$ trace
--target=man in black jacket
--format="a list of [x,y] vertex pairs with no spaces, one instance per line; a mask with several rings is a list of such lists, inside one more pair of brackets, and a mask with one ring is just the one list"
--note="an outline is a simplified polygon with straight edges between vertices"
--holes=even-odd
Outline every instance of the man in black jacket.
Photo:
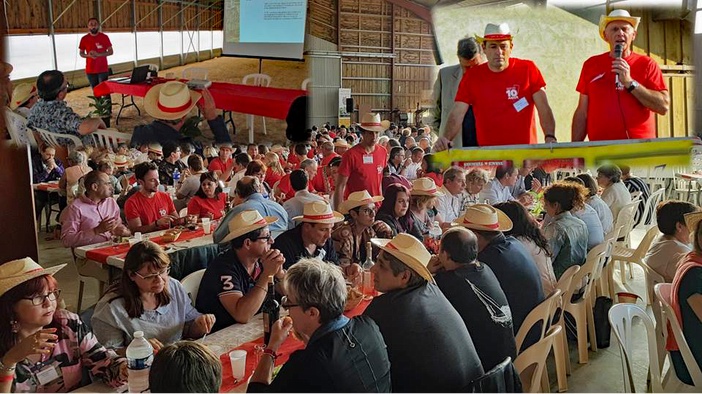
[[[248,386],[248,392],[391,392],[390,365],[384,340],[376,324],[367,316],[358,316],[350,319],[343,315],[347,294],[345,281],[338,267],[315,259],[303,258],[289,269],[285,278],[287,297],[282,298],[282,306],[290,311],[290,319],[279,319],[273,326],[270,340]],[[294,326],[295,335],[305,343],[306,347],[293,353],[273,381],[272,375],[277,352]]]
[[376,290],[385,293],[374,299],[363,314],[372,318],[378,325],[387,345],[391,364],[392,388],[394,392],[470,392],[471,382],[482,376],[484,371],[470,335],[461,317],[435,284],[431,274],[426,267],[431,257],[423,244],[413,236],[403,233],[392,239],[373,239],[372,242],[382,250],[372,270]]

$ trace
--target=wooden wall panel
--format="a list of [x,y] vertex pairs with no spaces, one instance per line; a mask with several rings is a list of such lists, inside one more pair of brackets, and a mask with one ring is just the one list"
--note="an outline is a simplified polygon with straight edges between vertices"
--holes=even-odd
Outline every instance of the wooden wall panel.
[[159,13],[157,9],[158,5],[157,0],[140,0],[135,3],[135,20],[137,23],[137,31],[160,31],[160,26],[158,18]]
[[13,4],[7,4],[5,11],[7,15],[7,21],[10,34],[48,34],[49,19],[48,12],[46,5],[46,0],[14,0]]
[[132,23],[132,6],[131,1],[119,0],[102,0],[102,4],[103,30],[108,31],[120,31],[124,32],[133,30]]

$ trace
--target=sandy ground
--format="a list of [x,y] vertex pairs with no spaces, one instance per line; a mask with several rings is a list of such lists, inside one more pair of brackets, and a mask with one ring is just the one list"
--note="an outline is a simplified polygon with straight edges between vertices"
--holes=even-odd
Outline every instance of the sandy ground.
[[[208,69],[208,79],[221,82],[241,83],[243,76],[259,72],[259,59],[245,59],[229,57],[222,57],[159,71],[159,76],[165,77],[167,73],[173,73],[177,76],[181,75],[183,69],[190,67],[200,67]],[[262,72],[271,76],[271,86],[283,88],[300,89],[302,83],[308,76],[306,63],[300,62],[263,60]],[[257,115],[254,119],[254,138],[256,143],[285,143],[286,121],[266,117],[267,135],[263,135],[263,130],[261,117]],[[134,99],[141,112],[140,116],[134,107],[123,110],[119,125],[114,125],[118,107],[115,108],[110,127],[116,128],[123,132],[131,133],[136,125],[150,123],[153,119],[144,111],[142,99],[138,97]],[[90,86],[69,92],[66,101],[77,113],[84,116],[90,112],[88,96],[93,95]],[[234,121],[237,128],[237,132],[233,139],[236,143],[248,143],[248,129],[246,123],[246,115],[234,113]],[[203,122],[202,130],[205,140],[212,140],[212,134],[206,122]],[[113,94],[112,99],[115,104],[120,101],[120,95]],[[196,115],[195,109],[191,115]]]

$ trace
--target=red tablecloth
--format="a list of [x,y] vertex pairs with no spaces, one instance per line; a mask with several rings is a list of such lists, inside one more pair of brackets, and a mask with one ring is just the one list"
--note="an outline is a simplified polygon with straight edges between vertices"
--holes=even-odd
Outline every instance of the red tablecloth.
[[55,192],[60,190],[57,182],[45,182],[43,183],[35,184],[34,187],[36,190],[52,192]]
[[[254,350],[255,345],[263,345],[263,336],[254,341],[246,343],[232,350],[247,350],[245,377],[242,381],[235,381],[232,375],[231,364],[229,359],[228,352],[221,355],[220,360],[222,364],[222,384],[220,388],[220,392],[228,392],[243,383],[247,381],[257,367]],[[275,366],[283,365],[288,360],[290,355],[295,351],[304,348],[304,343],[296,339],[291,335],[281,346],[277,352],[281,355],[276,359]],[[355,308],[345,313],[346,317],[353,317],[362,314],[370,303],[370,300],[364,300]]]
[[[114,256],[125,257],[130,248],[128,242],[113,246],[107,246],[100,248],[90,250],[86,252],[86,258],[106,265],[108,257]],[[201,237],[205,235],[202,228],[198,228],[195,230],[184,230],[175,242],[179,242]],[[164,241],[162,236],[154,237],[148,239],[162,245],[168,244]]]
[[[280,119],[285,119],[294,100],[308,93],[304,90],[264,87],[218,82],[213,82],[209,89],[215,101],[215,105],[219,109],[241,113],[250,114]],[[155,85],[166,82],[165,78],[154,79],[151,83],[146,82],[137,84],[125,84],[109,81],[102,82],[94,88],[94,94],[98,97],[114,93],[143,97]]]

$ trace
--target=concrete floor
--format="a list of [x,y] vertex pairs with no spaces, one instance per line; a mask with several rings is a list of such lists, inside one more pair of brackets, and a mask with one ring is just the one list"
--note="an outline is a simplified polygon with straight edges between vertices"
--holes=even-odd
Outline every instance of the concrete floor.
[[[596,352],[589,351],[589,364],[578,364],[577,349],[576,343],[571,341],[569,345],[572,375],[568,377],[568,392],[624,392],[620,352],[613,334],[610,347]],[[75,311],[77,305],[79,285],[79,277],[72,261],[70,250],[63,247],[59,240],[46,240],[47,235],[43,228],[39,235],[39,253],[40,263],[46,267],[68,262],[67,267],[57,273],[56,277],[62,290],[62,296],[68,310]],[[647,341],[644,329],[640,321],[636,321],[634,329],[634,340],[635,348],[632,360],[632,369],[637,390],[641,392],[646,390],[646,382],[648,363]],[[619,280],[618,269],[615,273],[617,291],[623,290],[641,295],[644,299],[638,301],[638,306],[645,307],[645,284],[643,271],[639,266],[634,266],[634,278],[628,280],[626,286],[622,286]],[[87,278],[85,282],[83,309],[97,302],[98,298],[98,286],[96,280]],[[552,355],[548,361],[549,378],[552,393],[558,391]],[[637,246],[645,231],[636,229],[632,234],[632,244]]]

